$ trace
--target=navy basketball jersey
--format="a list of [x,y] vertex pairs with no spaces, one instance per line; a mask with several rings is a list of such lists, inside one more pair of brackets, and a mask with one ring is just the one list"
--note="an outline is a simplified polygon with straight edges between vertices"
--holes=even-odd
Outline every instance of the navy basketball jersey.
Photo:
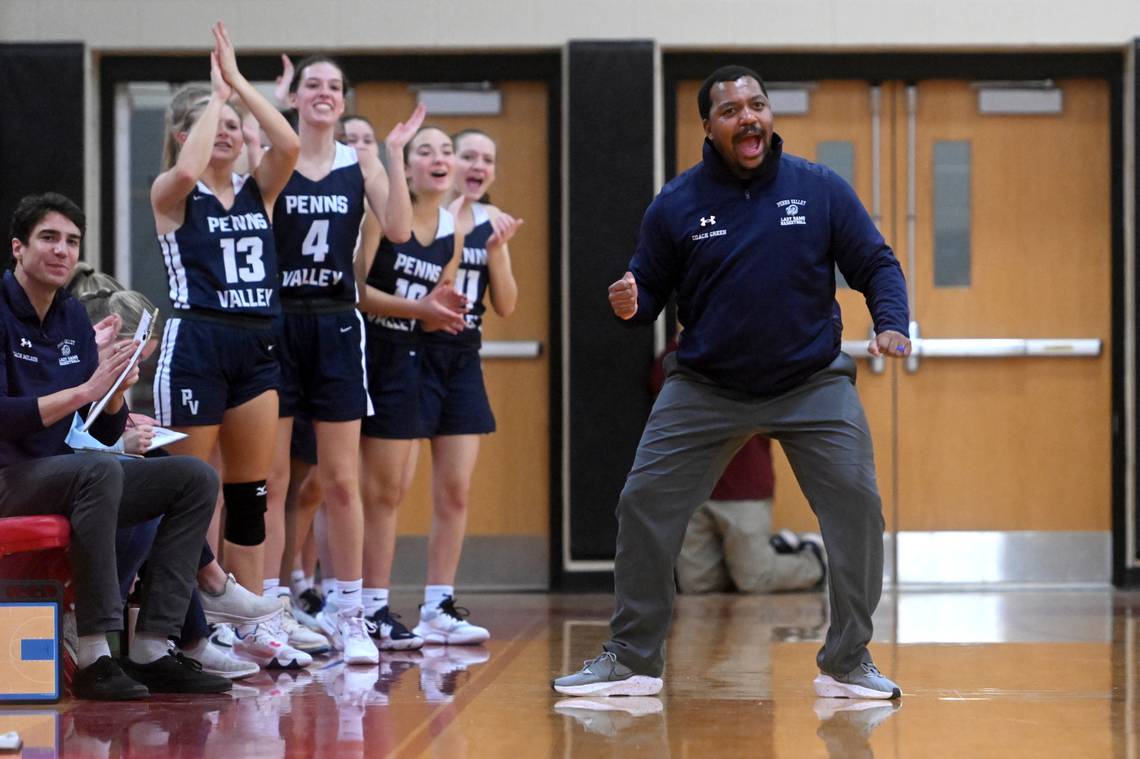
[[454,336],[441,330],[424,334],[434,341],[480,344],[482,319],[485,310],[484,297],[489,283],[487,242],[494,232],[486,206],[480,203],[474,203],[471,208],[473,216],[473,228],[464,238],[460,264],[456,274],[455,289],[467,297],[469,309],[465,316],[466,330]]
[[357,296],[353,268],[353,259],[364,209],[364,178],[354,149],[338,141],[331,170],[324,178],[314,182],[295,170],[275,203],[273,224],[281,278],[281,297],[285,300],[307,298],[321,298],[355,303]]
[[176,231],[159,236],[169,281],[171,302],[176,311],[203,310],[218,313],[248,316],[273,316],[279,313],[277,265],[273,233],[258,185],[252,176],[232,176],[235,195],[233,206],[227,210],[203,182],[199,182],[186,198],[184,222]]
[[[394,244],[386,238],[382,239],[367,278],[367,283],[385,292],[414,300],[422,299],[438,281],[446,265],[454,255],[455,233],[454,217],[445,209],[439,208],[435,239],[423,246],[413,235],[406,243]],[[416,331],[416,319],[369,315],[369,323],[378,327],[391,338],[401,335],[411,336]]]

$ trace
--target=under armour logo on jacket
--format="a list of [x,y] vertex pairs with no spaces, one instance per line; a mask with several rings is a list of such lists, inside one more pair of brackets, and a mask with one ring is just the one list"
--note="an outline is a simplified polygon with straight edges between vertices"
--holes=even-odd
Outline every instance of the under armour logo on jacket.
[[24,337],[20,337],[20,346],[23,348],[32,348],[32,342],[28,339]]
[[716,219],[715,215],[711,215],[707,217],[701,217],[700,222],[700,226],[703,227],[716,224]]

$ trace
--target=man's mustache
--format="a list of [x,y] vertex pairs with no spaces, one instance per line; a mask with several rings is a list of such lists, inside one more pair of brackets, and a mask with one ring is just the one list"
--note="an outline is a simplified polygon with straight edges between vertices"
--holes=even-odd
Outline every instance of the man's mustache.
[[733,140],[734,142],[753,137],[759,137],[763,138],[764,134],[764,130],[758,126],[749,126],[743,128],[734,135]]

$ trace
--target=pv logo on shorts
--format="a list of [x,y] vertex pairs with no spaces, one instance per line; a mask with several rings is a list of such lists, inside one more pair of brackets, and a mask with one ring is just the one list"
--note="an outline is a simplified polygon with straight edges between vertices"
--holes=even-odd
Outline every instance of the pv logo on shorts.
[[192,415],[197,415],[200,401],[193,398],[193,389],[183,388],[181,391],[181,399],[182,405],[188,407]]

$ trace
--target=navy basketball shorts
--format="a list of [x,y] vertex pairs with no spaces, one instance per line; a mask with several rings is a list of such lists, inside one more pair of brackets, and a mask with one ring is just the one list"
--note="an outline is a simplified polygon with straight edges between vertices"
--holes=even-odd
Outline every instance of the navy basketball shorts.
[[161,425],[178,427],[219,425],[226,410],[239,406],[270,390],[276,390],[280,383],[280,370],[274,352],[274,335],[271,327],[259,328],[185,318],[170,318],[165,325],[154,383],[155,416]]
[[372,412],[366,379],[364,321],[355,308],[333,313],[284,313],[274,322],[278,342],[277,356],[281,366],[280,417],[304,415],[315,421],[339,422],[360,419]]
[[290,450],[290,457],[313,466],[317,465],[318,459],[315,429],[312,422],[308,417],[301,415],[296,415],[293,420]]
[[429,436],[483,434],[494,432],[496,425],[486,392],[478,346],[429,341],[424,343],[421,376],[420,403],[421,418]]
[[367,367],[370,393],[375,412],[362,421],[362,435],[382,439],[416,439],[426,437],[419,413],[421,346],[418,341],[402,341],[386,339],[379,329],[370,328],[367,343]]

